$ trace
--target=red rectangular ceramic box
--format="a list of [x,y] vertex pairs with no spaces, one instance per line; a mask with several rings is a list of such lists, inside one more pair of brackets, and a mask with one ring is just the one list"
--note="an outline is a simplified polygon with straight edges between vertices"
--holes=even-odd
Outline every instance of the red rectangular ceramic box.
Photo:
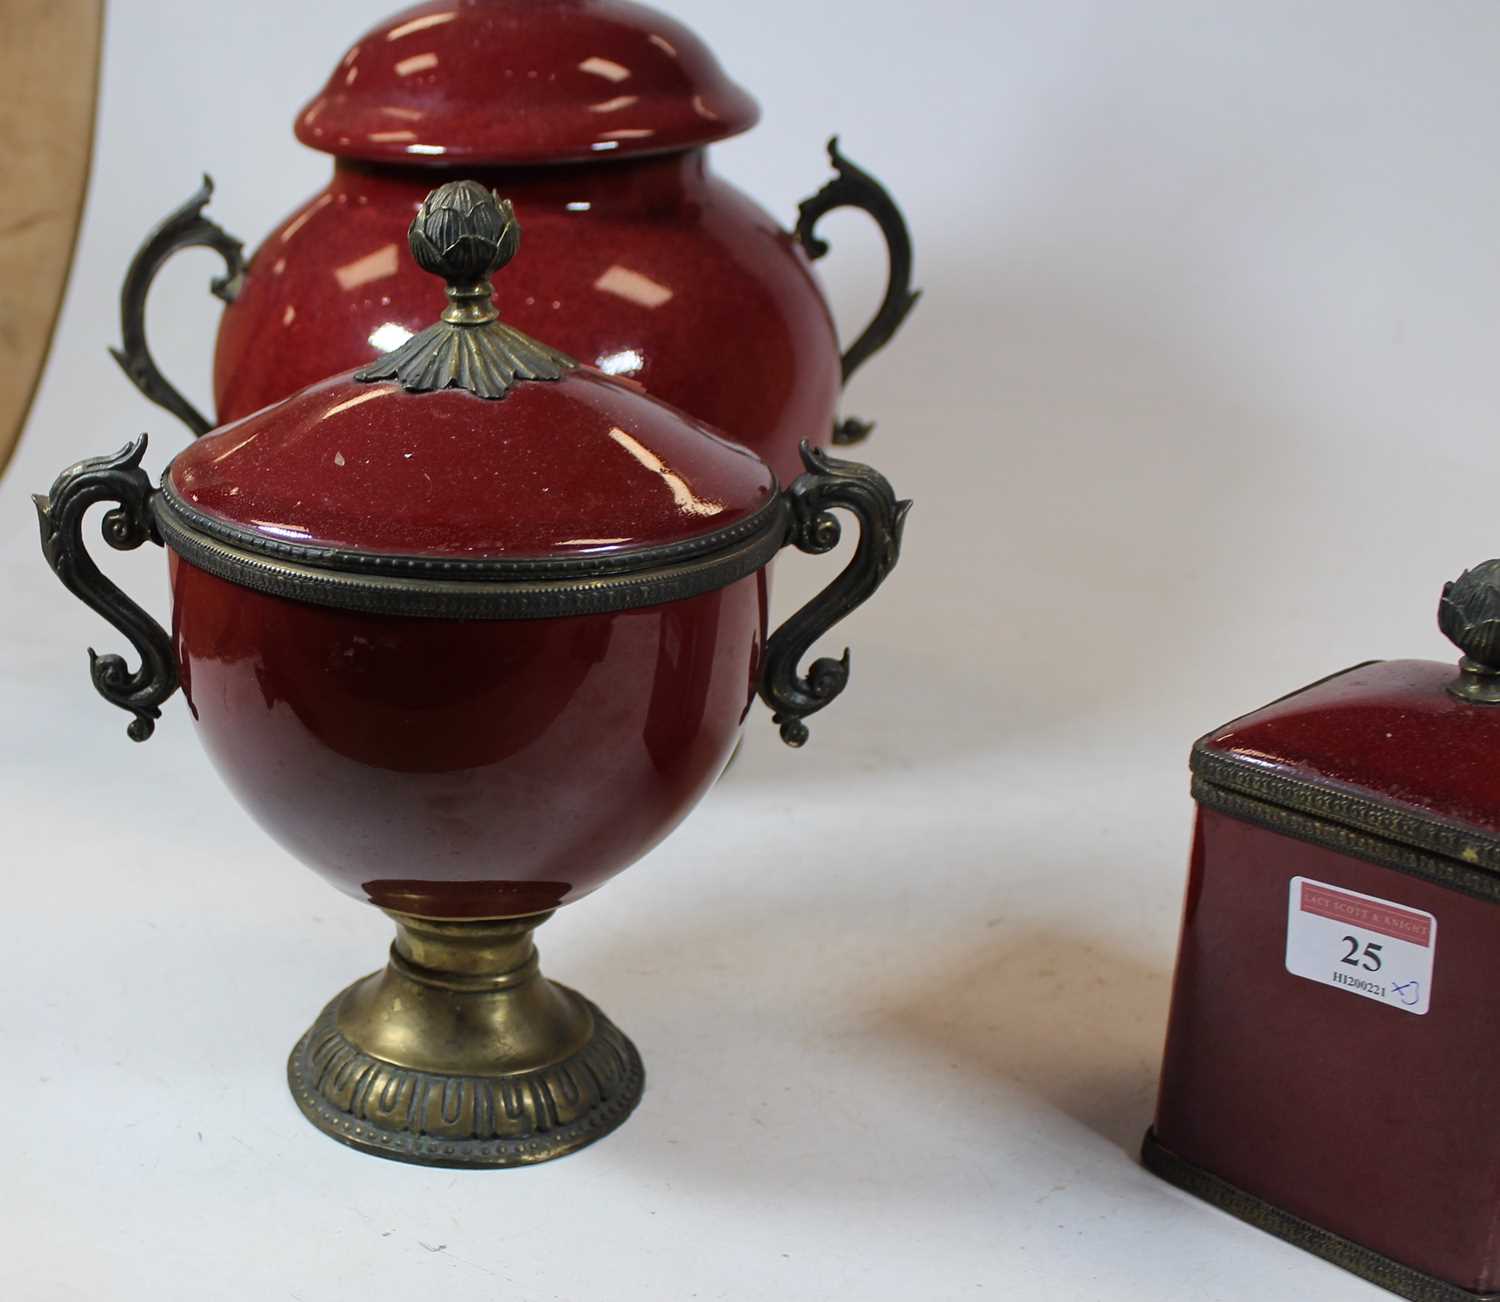
[[[1500,714],[1493,668],[1467,657],[1462,670],[1429,661],[1372,662],[1334,675],[1207,735],[1194,746],[1192,764],[1197,817],[1157,1114],[1143,1153],[1151,1170],[1226,1210],[1411,1299],[1500,1298]],[[1485,586],[1484,629],[1500,642],[1500,585]],[[1478,630],[1445,610],[1444,630],[1475,654],[1459,633]]]

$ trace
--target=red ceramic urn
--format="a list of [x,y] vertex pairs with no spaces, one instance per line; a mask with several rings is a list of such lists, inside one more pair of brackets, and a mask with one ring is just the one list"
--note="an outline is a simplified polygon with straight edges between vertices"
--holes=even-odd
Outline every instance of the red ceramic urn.
[[[173,250],[196,244],[217,248],[228,264],[214,291],[227,301],[214,364],[217,421],[232,422],[309,383],[397,348],[442,308],[436,287],[400,254],[403,232],[427,190],[451,176],[474,176],[511,197],[527,233],[528,257],[509,278],[509,319],[604,372],[630,378],[758,451],[787,483],[800,471],[799,442],[852,441],[869,428],[852,418],[834,428],[840,383],[893,333],[913,304],[910,243],[900,213],[880,185],[830,146],[837,177],[804,204],[792,233],[710,170],[705,146],[752,127],[759,110],[692,33],[666,16],[625,0],[442,0],[399,13],[355,42],[296,122],[297,138],[336,160],[329,185],[295,210],[244,263],[240,243],[203,215],[209,183],[149,237],[127,276],[122,298],[124,348],[115,355],[141,390],[202,433],[211,426],[162,375],[146,347],[143,306],[152,276]],[[842,355],[810,263],[827,249],[814,233],[821,215],[844,204],[862,208],[878,220],[891,250],[886,299],[874,321]]]
[[[39,505],[45,554],[63,582],[131,638],[143,661],[134,672],[116,655],[91,658],[98,691],[133,714],[130,736],[147,738],[179,683],[205,746],[232,791],[273,838],[342,890],[390,912],[399,931],[390,966],[335,998],[294,1052],[288,1073],[308,1118],[344,1143],[407,1161],[506,1166],[571,1152],[620,1122],[641,1094],[641,1064],[630,1042],[587,1000],[538,976],[530,931],[555,908],[579,899],[647,852],[685,816],[723,768],[757,692],[772,706],[787,742],[806,740],[805,717],[838,696],[848,676],[848,658],[797,665],[812,642],[871,592],[895,564],[905,509],[875,471],[807,449],[807,472],[783,490],[764,460],[693,419],[515,329],[497,315],[488,276],[515,253],[520,235],[510,207],[468,180],[439,187],[411,223],[415,261],[449,282],[442,318],[365,369],[337,374],[201,439],[175,458],[154,490],[140,467],[146,443],[67,469]],[[862,527],[854,558],[826,591],[767,639],[766,563],[786,543],[822,553],[839,538],[833,508],[852,510]],[[166,633],[99,573],[82,546],[83,512],[112,501],[103,532],[114,547],[164,543],[171,567],[172,631]]]
[[1331,676],[1210,733],[1192,751],[1198,814],[1158,1107],[1144,1150],[1146,1164],[1174,1184],[1405,1297],[1435,1302],[1500,1298],[1500,1131],[1493,1083],[1500,1078],[1500,949],[1491,933],[1500,919],[1500,561],[1489,561],[1446,587],[1439,611],[1440,627],[1465,652],[1459,667],[1417,660],[1370,662]]

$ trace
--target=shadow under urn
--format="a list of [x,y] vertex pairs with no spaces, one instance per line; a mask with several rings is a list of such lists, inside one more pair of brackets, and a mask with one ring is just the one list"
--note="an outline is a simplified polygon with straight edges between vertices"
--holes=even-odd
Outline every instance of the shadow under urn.
[[[338,1140],[376,1154],[432,1165],[505,1166],[546,1160],[585,1145],[622,1122],[642,1093],[642,1065],[630,1041],[586,998],[539,975],[531,929],[643,856],[689,812],[723,769],[758,693],[791,746],[807,740],[806,719],[841,693],[849,656],[798,666],[814,641],[876,589],[897,561],[906,508],[876,471],[805,448],[807,470],[784,490],[762,459],[624,381],[587,368],[499,320],[488,277],[515,253],[520,234],[509,205],[466,180],[436,189],[410,225],[414,258],[449,284],[443,317],[372,368],[337,375],[195,443],[173,460],[155,489],[141,467],[147,439],[65,470],[38,505],[45,556],[65,585],[131,638],[142,664],[90,652],[93,682],[104,698],[131,712],[130,737],[149,738],[164,702],[180,684],[205,746],[232,792],[277,841],[344,892],[382,907],[397,923],[389,965],[333,999],[290,1056],[290,1087],[308,1119]],[[103,501],[105,541],[118,548],[165,544],[174,601],[170,636],[98,571],[83,545],[84,513]],[[767,637],[767,563],[785,545],[826,553],[839,539],[838,508],[861,524],[853,558],[819,595]]]
[[[902,215],[881,184],[829,145],[836,176],[801,205],[791,232],[708,166],[707,145],[752,128],[760,111],[693,33],[666,15],[620,0],[444,0],[399,12],[357,40],[295,122],[298,140],[335,158],[330,184],[294,211],[246,262],[242,242],[204,215],[209,182],[151,233],[129,269],[122,291],[122,346],[115,355],[138,388],[201,434],[213,425],[166,379],[147,347],[144,303],[157,270],[179,248],[214,248],[227,264],[211,288],[224,302],[212,379],[218,423],[234,421],[336,371],[369,362],[423,328],[442,306],[435,286],[398,253],[402,232],[429,189],[449,179],[474,178],[510,197],[527,232],[528,258],[507,278],[510,321],[604,371],[633,379],[762,454],[785,483],[800,473],[799,442],[854,442],[871,428],[856,418],[834,421],[841,385],[898,330],[914,303],[911,243]],[[889,249],[885,295],[873,319],[843,352],[812,265],[829,247],[816,233],[823,215],[842,206],[863,210],[877,222]],[[709,341],[718,364],[703,365]]]

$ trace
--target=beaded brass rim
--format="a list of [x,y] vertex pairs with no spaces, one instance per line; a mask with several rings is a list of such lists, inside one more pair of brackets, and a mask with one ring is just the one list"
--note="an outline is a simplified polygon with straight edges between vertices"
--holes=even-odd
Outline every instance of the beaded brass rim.
[[728,528],[676,543],[599,556],[477,559],[395,555],[273,541],[207,516],[186,504],[166,478],[152,498],[153,516],[163,542],[196,567],[241,586],[303,602],[368,613],[456,619],[531,619],[616,611],[676,601],[729,585],[763,567],[787,541],[790,511],[782,494],[771,497],[753,516]]

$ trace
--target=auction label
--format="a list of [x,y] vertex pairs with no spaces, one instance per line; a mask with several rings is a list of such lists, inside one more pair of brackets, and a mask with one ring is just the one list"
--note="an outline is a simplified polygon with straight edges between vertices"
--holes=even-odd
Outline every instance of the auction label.
[[1290,973],[1417,1014],[1428,1012],[1438,923],[1432,914],[1299,876],[1290,881],[1285,967]]

